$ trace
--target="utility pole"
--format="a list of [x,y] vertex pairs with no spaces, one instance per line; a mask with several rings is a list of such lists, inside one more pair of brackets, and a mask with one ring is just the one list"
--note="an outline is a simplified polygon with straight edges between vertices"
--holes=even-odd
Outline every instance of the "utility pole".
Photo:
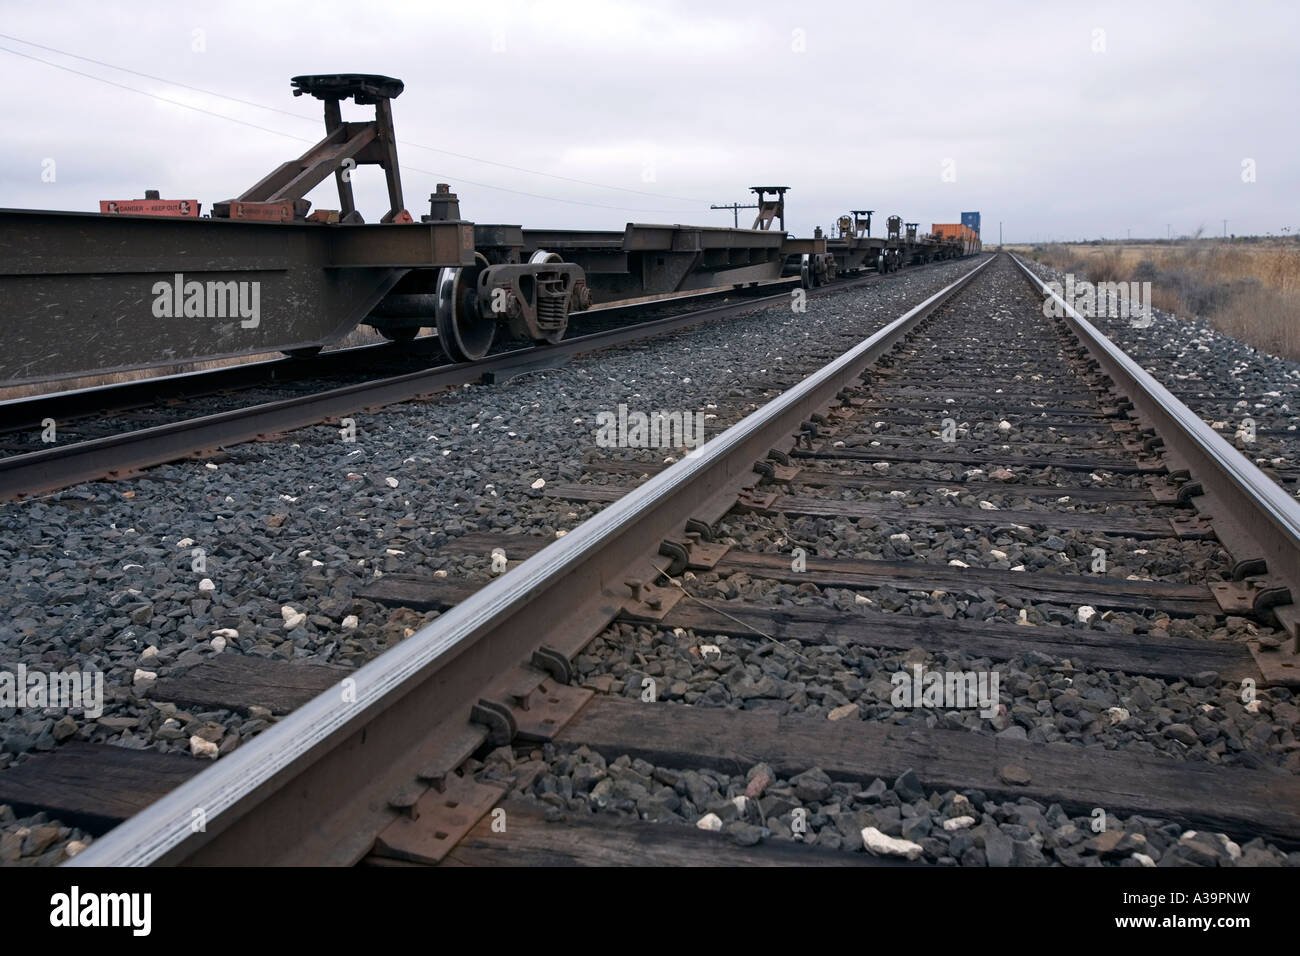
[[999,221],[999,246],[1003,245],[1002,228],[1002,221]]
[[1131,241],[1131,227],[1126,230],[1127,231],[1127,235],[1128,241],[1132,242]]
[[736,202],[731,204],[714,204],[709,207],[713,210],[728,209],[733,211],[734,226],[738,229],[738,210],[741,208],[749,209],[754,208],[758,208],[758,204],[743,205]]
[[1227,221],[1225,218],[1223,221],[1223,237],[1226,241],[1227,237],[1227,228],[1226,230]]
[[1171,225],[1167,223],[1167,240],[1171,240]]

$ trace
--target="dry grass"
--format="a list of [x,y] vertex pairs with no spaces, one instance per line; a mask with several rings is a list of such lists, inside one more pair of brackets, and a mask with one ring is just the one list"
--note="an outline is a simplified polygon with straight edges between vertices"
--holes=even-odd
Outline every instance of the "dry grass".
[[[0,401],[28,397],[55,392],[95,387],[163,376],[231,366],[282,357],[281,352],[266,352],[220,360],[186,363],[48,382],[0,388]],[[383,342],[383,336],[370,326],[361,325],[337,343],[327,346],[324,351]],[[431,330],[425,329],[421,333],[426,333]]]
[[1180,316],[1203,318],[1219,330],[1272,353],[1300,360],[1300,242],[1289,240],[1236,240],[1229,242],[1195,239],[1168,243],[1054,244],[1015,248],[1039,262],[1093,281],[1151,281],[1153,306]]

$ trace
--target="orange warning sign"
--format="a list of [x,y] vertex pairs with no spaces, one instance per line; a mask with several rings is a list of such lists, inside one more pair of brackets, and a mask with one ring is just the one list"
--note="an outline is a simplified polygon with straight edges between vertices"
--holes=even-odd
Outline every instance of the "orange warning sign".
[[200,204],[197,200],[168,200],[140,199],[142,200],[100,201],[100,214],[142,215],[155,216],[199,218]]

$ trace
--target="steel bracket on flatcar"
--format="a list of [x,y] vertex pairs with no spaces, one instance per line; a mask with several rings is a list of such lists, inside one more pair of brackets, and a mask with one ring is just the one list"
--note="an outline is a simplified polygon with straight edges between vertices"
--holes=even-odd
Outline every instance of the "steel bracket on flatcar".
[[[288,221],[306,219],[309,205],[304,196],[328,177],[335,177],[341,208],[338,219],[345,224],[362,222],[356,209],[351,182],[353,170],[360,165],[378,165],[384,170],[391,209],[380,220],[384,223],[412,223],[412,217],[404,208],[396,142],[390,101],[404,90],[402,81],[387,76],[360,74],[332,74],[293,77],[294,96],[309,95],[323,101],[326,136],[296,159],[284,163],[236,199],[213,204],[213,216],[219,218]],[[359,106],[374,106],[375,119],[367,122],[343,122],[339,102],[351,99]]]

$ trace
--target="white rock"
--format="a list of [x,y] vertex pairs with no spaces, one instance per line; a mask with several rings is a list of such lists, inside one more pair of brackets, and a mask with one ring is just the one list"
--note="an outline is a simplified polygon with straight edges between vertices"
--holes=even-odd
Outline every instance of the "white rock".
[[391,477],[386,477],[385,480],[386,485],[391,488],[397,488],[399,484],[398,479]]
[[74,857],[87,848],[87,844],[78,840],[71,840],[64,848],[65,855],[69,858]]
[[359,624],[359,619],[357,615],[346,615],[341,622],[341,627],[345,630],[352,630],[357,628]]
[[195,735],[190,737],[190,747],[192,756],[214,759],[218,756],[218,745],[212,742],[206,740],[201,737]]
[[699,651],[702,658],[706,659],[710,656],[720,657],[721,651],[719,645],[699,645]]
[[441,569],[434,572],[434,577],[439,578],[445,578],[448,576],[448,572],[444,569]]
[[986,500],[980,500],[978,503],[979,508],[983,510],[999,510],[999,507]]
[[389,556],[405,556],[406,552],[401,550],[395,549],[386,549],[385,554]]
[[1036,626],[1028,618],[1027,613],[1027,609],[1020,609],[1018,618],[1016,624],[1022,626]]
[[557,539],[566,536],[568,532],[562,529],[556,531],[555,536]]
[[958,559],[951,559],[948,563],[949,566],[964,568],[968,568],[970,566],[968,564]]
[[199,582],[198,589],[200,593],[210,593],[215,592],[216,588],[215,583],[209,578],[204,578]]
[[205,463],[205,468],[208,470],[217,470],[218,466],[213,463]]
[[1260,701],[1257,698],[1244,705],[1243,709],[1252,714],[1257,714],[1260,709]]
[[185,548],[193,546],[194,540],[188,537],[180,539],[176,543],[177,548]]
[[746,811],[747,803],[747,797],[744,795],[738,795],[731,800],[732,804],[736,807],[737,811],[743,815]]
[[1006,433],[1012,429],[1012,426],[1010,422],[1006,420],[999,421],[998,428],[999,432]]
[[1079,608],[1077,614],[1077,619],[1080,623],[1087,624],[1091,622],[1097,613],[1095,608],[1086,605]]
[[858,594],[855,597],[855,604],[860,605],[872,605],[872,600],[864,595]]
[[859,705],[855,703],[849,703],[832,709],[828,714],[828,720],[833,722],[856,717],[860,711]]
[[211,639],[210,646],[219,653],[224,651],[227,646],[227,641],[224,637],[216,636]]
[[905,533],[894,533],[889,536],[889,540],[893,543],[905,543],[910,542],[910,536]]
[[872,465],[873,470],[879,473],[887,473],[891,467],[888,462],[874,462]]
[[916,843],[906,840],[889,837],[874,827],[867,827],[860,832],[866,850],[876,855],[895,856],[902,856],[909,860],[916,860],[923,854],[923,847]]
[[284,605],[281,609],[284,630],[291,630],[303,624],[306,620],[307,616],[305,612],[301,612],[288,605]]
[[1130,713],[1127,709],[1117,706],[1108,708],[1107,713],[1112,725],[1118,724],[1129,719]]
[[154,661],[158,658],[158,649],[155,645],[150,645],[140,654],[140,661],[143,663]]
[[696,825],[699,829],[708,831],[717,832],[721,830],[723,825],[721,819],[715,814],[711,813],[707,813],[697,821]]
[[312,567],[324,567],[324,562],[314,559],[310,562]]
[[973,826],[975,822],[975,818],[971,816],[958,816],[943,821],[943,829],[947,831],[954,831],[967,828]]
[[989,555],[995,560],[1001,561],[1009,559],[1006,552],[996,549],[991,549]]
[[1148,855],[1139,852],[1135,852],[1131,855],[1131,859],[1136,860],[1143,868],[1155,868],[1156,864],[1153,858]]
[[136,668],[133,677],[133,683],[150,683],[156,680],[158,676],[156,672]]
[[217,638],[221,638],[228,641],[239,637],[239,633],[237,629],[231,628],[217,629],[211,632],[212,636]]

